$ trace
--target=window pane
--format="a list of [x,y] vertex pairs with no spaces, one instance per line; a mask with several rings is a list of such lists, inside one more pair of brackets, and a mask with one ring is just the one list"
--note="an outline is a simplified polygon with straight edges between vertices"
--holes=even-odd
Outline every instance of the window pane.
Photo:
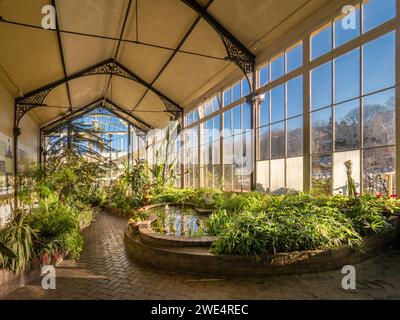
[[294,190],[301,191],[303,190],[303,157],[298,157],[294,158],[290,158],[286,159],[286,188]]
[[271,90],[271,123],[282,121],[284,118],[285,102],[284,85],[281,85]]
[[242,124],[242,128],[243,130],[247,130],[251,129],[251,106],[246,103],[242,105],[242,115],[243,119]]
[[354,98],[360,96],[360,53],[359,48],[355,50],[347,53],[339,57],[334,60],[334,66],[335,84],[334,82],[335,94],[334,99],[336,103]]
[[287,132],[288,136],[287,147],[287,153],[288,157],[296,156],[304,154],[303,153],[303,117],[296,117],[298,118],[291,119],[287,121]]
[[246,77],[245,79],[242,80],[242,96],[247,96],[250,92],[249,82]]
[[312,188],[319,193],[331,194],[332,185],[332,155],[324,155],[322,156],[312,156]]
[[364,147],[369,147],[395,144],[395,91],[393,89],[373,95],[369,96],[363,99],[364,142]]
[[300,76],[286,83],[287,89],[287,116],[288,118],[299,115],[303,113],[303,76]]
[[396,16],[396,0],[370,0],[364,1],[363,8],[363,31],[364,33],[380,25]]
[[214,112],[218,110],[219,110],[220,106],[219,95],[216,95],[218,96],[214,96],[211,100],[212,110]]
[[332,151],[332,123],[331,108],[327,108],[320,111],[314,112],[311,114],[312,130],[312,153],[319,153],[328,152]]
[[278,160],[272,160],[271,163],[271,174],[270,172],[271,178],[271,192],[275,192],[278,193],[282,192],[282,189],[285,188],[285,159],[280,159]]
[[363,46],[363,93],[366,94],[395,85],[395,71],[396,67],[395,58],[395,32],[392,32]]
[[199,120],[198,111],[196,110],[194,111],[193,112],[193,122],[197,122]]
[[269,161],[261,161],[257,162],[257,177],[256,190],[260,192],[268,192],[269,190]]
[[368,149],[363,152],[363,186],[364,192],[375,194],[379,192],[386,195],[390,195],[395,193],[395,172],[396,168],[395,161],[395,147],[386,147],[380,148]]
[[270,158],[269,153],[269,127],[267,126],[265,127],[263,127],[258,130],[259,138],[259,160],[267,160]]
[[231,135],[231,110],[224,112],[223,116],[224,128],[224,136]]
[[352,177],[355,182],[356,192],[360,192],[360,150],[354,150],[356,151],[338,152],[333,155],[333,192],[336,194],[348,195],[347,184],[347,177],[344,164],[347,161],[351,161],[352,165]]
[[223,160],[224,164],[233,164],[233,142],[232,138],[224,138],[223,147],[224,148],[223,153]]
[[311,71],[311,109],[314,110],[331,105],[332,101],[332,73],[331,62],[329,62],[316,68]]
[[250,176],[254,170],[254,160],[255,162],[253,151],[253,133],[252,131],[248,131],[242,135],[243,141],[242,151],[243,157],[243,168],[242,172],[244,176]]
[[213,139],[214,141],[220,139],[220,116],[218,115],[213,118]]
[[211,105],[209,101],[206,101],[204,104],[205,116],[206,116],[212,113]]
[[259,126],[263,126],[269,124],[269,92],[267,92],[263,95],[265,95],[264,99],[261,103],[259,107]]
[[240,82],[239,82],[234,85],[232,91],[233,89],[233,98],[232,102],[239,100],[241,97],[241,86]]
[[225,106],[229,105],[232,101],[231,100],[231,90],[230,88],[226,90],[225,90],[223,94],[224,102],[224,106]]
[[241,107],[239,106],[237,106],[232,110],[233,114],[233,124],[234,134],[237,134],[241,132]]
[[269,83],[269,64],[266,64],[265,66],[259,69],[259,87],[260,87]]
[[358,99],[349,102],[338,105],[334,107],[335,116],[335,150],[348,150],[358,148],[360,147],[360,103]]
[[273,81],[279,78],[284,75],[284,56],[283,54],[271,62],[271,81]]
[[313,60],[327,53],[332,50],[332,29],[330,24],[326,26],[322,29],[322,30],[315,34],[311,36],[311,60]]
[[356,24],[354,29],[350,24],[353,22],[352,17],[353,11],[349,13],[349,14],[338,19],[334,23],[334,34],[335,48],[336,48],[346,43],[360,35],[360,10],[358,6],[356,9],[356,18],[355,22]]
[[303,51],[302,53],[303,48],[302,43],[299,43],[298,45],[286,52],[286,68],[287,73],[288,73],[302,66],[303,61]]
[[276,159],[285,157],[285,122],[281,122],[276,124],[271,125],[271,157],[272,159]]

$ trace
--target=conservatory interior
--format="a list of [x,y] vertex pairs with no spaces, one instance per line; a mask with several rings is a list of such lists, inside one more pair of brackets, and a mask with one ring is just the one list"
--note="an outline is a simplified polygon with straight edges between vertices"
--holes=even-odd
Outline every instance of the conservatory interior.
[[[395,193],[400,189],[400,144],[399,82],[400,72],[400,0],[95,0],[0,0],[0,298],[102,299],[119,298],[333,298],[400,298],[399,225],[400,201]],[[361,264],[356,293],[341,288],[342,266]],[[41,266],[57,266],[57,290],[46,290],[41,287]],[[370,281],[382,282],[378,291]],[[202,279],[220,279],[218,283]]]

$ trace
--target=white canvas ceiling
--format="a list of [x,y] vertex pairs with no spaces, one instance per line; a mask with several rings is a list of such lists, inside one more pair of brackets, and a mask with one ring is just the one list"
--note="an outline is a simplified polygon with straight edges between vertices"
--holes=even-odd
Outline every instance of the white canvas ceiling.
[[[120,39],[126,13],[127,17],[122,39],[138,41],[167,48],[162,48],[125,42],[121,42],[116,60],[170,99],[185,109],[201,96],[201,88],[210,83],[224,70],[238,67],[227,61],[179,52],[164,66],[199,15],[180,0],[132,0],[127,14],[129,0],[55,0],[59,27],[62,30]],[[15,98],[65,77],[63,63],[64,59],[66,75],[71,75],[115,56],[119,41],[60,32],[61,47],[57,37],[57,32],[4,23],[0,23],[0,81]],[[48,106],[29,111],[40,127],[67,113],[70,100],[72,109],[79,109],[103,97],[107,98],[153,127],[164,127],[170,116],[165,110],[165,106],[158,96],[139,83],[120,77],[103,75],[78,78],[56,87],[46,98],[45,102]],[[268,35],[279,26],[288,29],[326,4],[328,0],[213,0],[207,10],[215,18],[242,43],[256,54],[260,47],[253,47],[255,43],[268,43]],[[227,55],[223,44],[217,33],[203,18],[197,24],[182,45],[181,50],[221,58]],[[0,0],[0,16],[7,20],[41,27],[43,5],[51,4],[51,0]],[[204,6],[210,1],[203,0],[197,2]]]

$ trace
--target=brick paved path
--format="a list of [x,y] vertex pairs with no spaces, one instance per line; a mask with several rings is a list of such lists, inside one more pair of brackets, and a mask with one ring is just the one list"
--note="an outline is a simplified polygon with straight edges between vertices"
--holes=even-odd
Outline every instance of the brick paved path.
[[357,266],[357,289],[350,292],[341,289],[341,282],[342,276],[340,271],[296,276],[286,276],[257,279],[224,279],[167,272],[139,264],[127,257],[123,242],[123,231],[127,220],[102,212],[97,215],[95,223],[84,231],[85,245],[84,251],[79,262],[66,261],[57,267],[57,290],[48,291],[40,288],[40,280],[16,290],[4,298],[9,299],[283,299],[400,299],[400,251],[391,251]]

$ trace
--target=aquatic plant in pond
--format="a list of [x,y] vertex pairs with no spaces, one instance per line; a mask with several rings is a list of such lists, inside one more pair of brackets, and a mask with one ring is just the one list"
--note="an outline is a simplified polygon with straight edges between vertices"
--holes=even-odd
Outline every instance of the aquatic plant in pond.
[[151,226],[154,231],[162,234],[167,235],[182,237],[201,237],[204,233],[205,228],[204,223],[205,218],[197,213],[194,209],[186,207],[176,206],[171,206],[167,205],[150,210],[157,216],[157,220],[153,222]]

